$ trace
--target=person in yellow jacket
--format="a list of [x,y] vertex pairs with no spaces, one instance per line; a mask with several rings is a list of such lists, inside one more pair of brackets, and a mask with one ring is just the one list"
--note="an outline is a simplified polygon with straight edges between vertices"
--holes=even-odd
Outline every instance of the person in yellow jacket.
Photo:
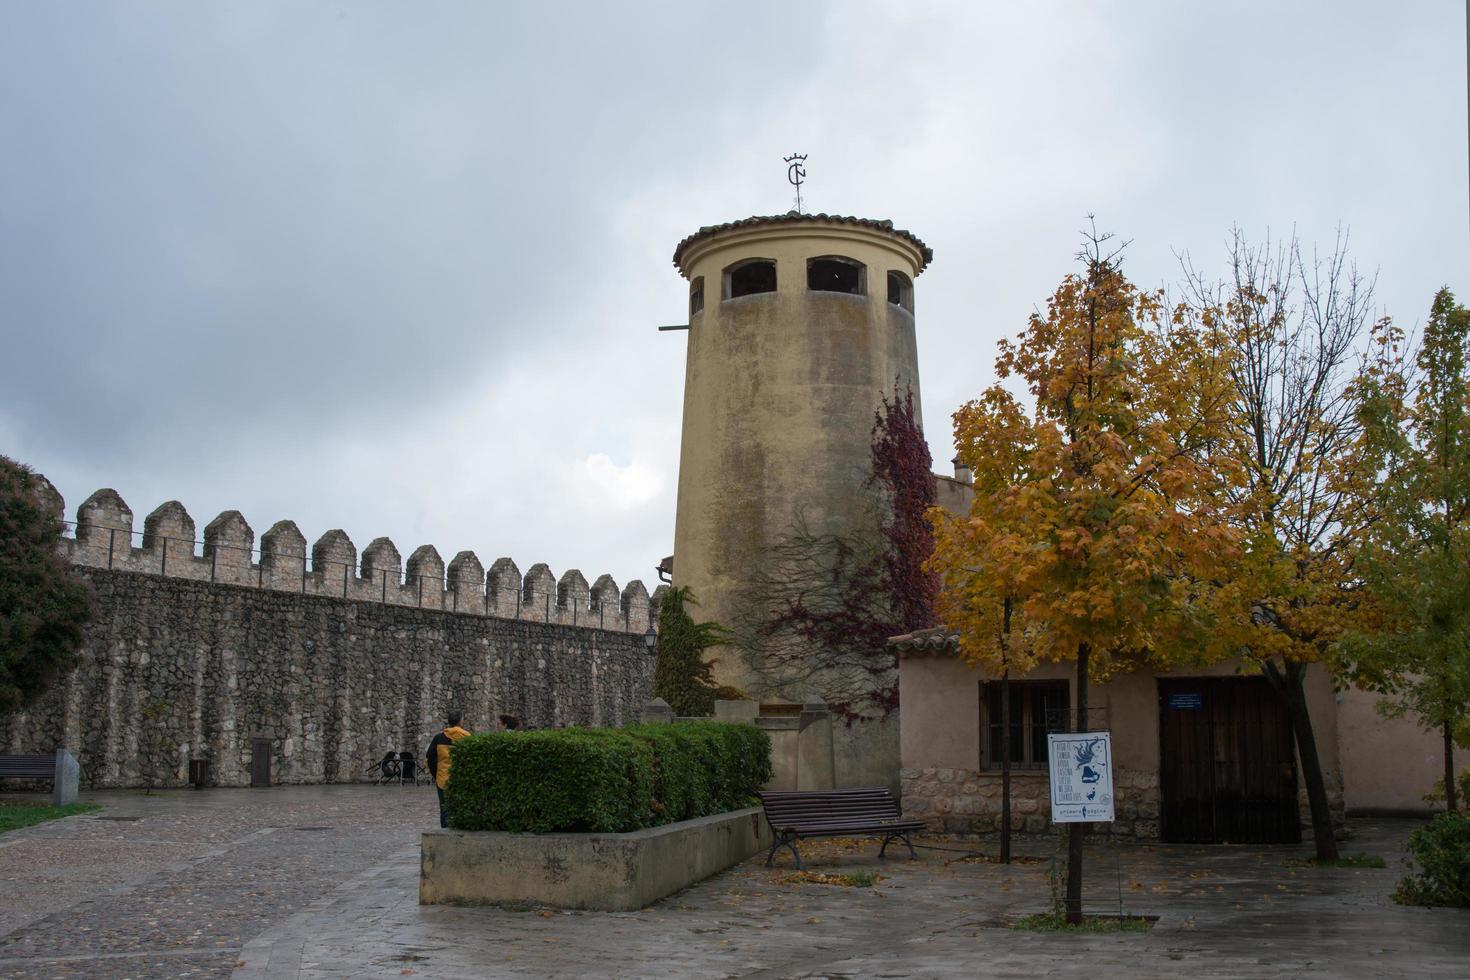
[[435,735],[429,745],[427,753],[428,768],[437,788],[441,828],[447,827],[447,812],[445,804],[445,787],[449,778],[451,760],[450,749],[454,742],[472,733],[461,726],[463,716],[460,710],[449,710],[446,714],[447,726],[443,731]]

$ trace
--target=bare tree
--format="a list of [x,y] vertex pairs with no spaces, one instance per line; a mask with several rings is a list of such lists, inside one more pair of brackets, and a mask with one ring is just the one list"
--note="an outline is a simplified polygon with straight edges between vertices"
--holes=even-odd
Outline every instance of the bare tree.
[[1180,313],[1221,332],[1232,352],[1233,422],[1227,445],[1213,448],[1238,464],[1245,476],[1230,509],[1250,545],[1218,593],[1234,606],[1235,630],[1224,633],[1285,698],[1307,791],[1318,858],[1327,859],[1337,854],[1326,788],[1304,686],[1308,665],[1327,661],[1342,627],[1342,608],[1352,602],[1347,548],[1361,515],[1353,513],[1343,470],[1350,462],[1358,428],[1351,390],[1357,359],[1373,324],[1374,277],[1362,275],[1348,257],[1346,232],[1339,232],[1328,254],[1306,254],[1295,234],[1284,242],[1251,243],[1238,227],[1231,233],[1227,276],[1219,282],[1197,271],[1187,255],[1180,257],[1185,278]]

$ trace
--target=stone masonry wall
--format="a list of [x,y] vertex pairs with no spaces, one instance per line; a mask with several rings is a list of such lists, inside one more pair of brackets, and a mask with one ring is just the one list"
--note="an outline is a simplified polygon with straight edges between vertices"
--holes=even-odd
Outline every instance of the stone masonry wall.
[[483,730],[499,713],[516,714],[531,726],[614,725],[633,720],[651,693],[653,662],[639,633],[513,619],[131,572],[82,569],[95,586],[99,608],[76,668],[27,713],[0,721],[0,744],[6,752],[48,752],[65,745],[79,758],[85,786],[181,785],[191,757],[208,757],[215,785],[248,785],[253,737],[270,739],[275,783],[345,782],[363,779],[366,768],[389,750],[422,752],[448,706],[462,707],[471,726]]
[[[924,769],[901,769],[904,816],[925,820],[934,831],[951,834],[975,835],[999,832],[1001,820],[1001,779],[1000,772],[934,768]],[[1159,785],[1156,773],[1120,769],[1114,773],[1115,821],[1110,832],[1113,836],[1152,840],[1159,839]],[[1012,830],[1040,834],[1050,829],[1049,782],[1044,772],[1023,771],[1012,773]]]
[[99,489],[78,506],[74,521],[64,521],[64,499],[43,476],[40,497],[70,534],[61,541],[61,552],[76,565],[113,571],[127,571],[251,588],[527,621],[643,634],[657,619],[657,607],[666,586],[660,586],[651,597],[641,580],[629,581],[621,590],[611,575],[601,574],[590,584],[579,569],[569,569],[557,577],[545,563],[532,564],[523,576],[513,559],[502,556],[486,568],[474,551],[460,551],[446,564],[433,545],[418,546],[405,561],[396,545],[386,537],[375,538],[360,552],[340,528],[325,532],[311,546],[293,521],[279,520],[256,541],[255,532],[238,511],[224,511],[207,524],[199,540],[194,520],[179,501],[164,502],[146,516],[141,534],[135,531],[133,511],[114,489]]
[[[999,832],[1001,821],[1001,777],[998,771],[932,768],[921,769],[907,768],[900,770],[904,815],[926,821],[934,832],[965,835],[981,835]],[[1109,832],[1114,836],[1158,841],[1161,835],[1161,793],[1157,772],[1121,769],[1114,772],[1115,820]],[[1012,830],[1039,834],[1050,830],[1050,788],[1045,772],[1015,770],[1012,775]],[[1344,818],[1340,777],[1335,773],[1325,773],[1326,786],[1335,826],[1342,833]],[[1311,822],[1306,790],[1301,788],[1297,797],[1304,839],[1311,839]]]

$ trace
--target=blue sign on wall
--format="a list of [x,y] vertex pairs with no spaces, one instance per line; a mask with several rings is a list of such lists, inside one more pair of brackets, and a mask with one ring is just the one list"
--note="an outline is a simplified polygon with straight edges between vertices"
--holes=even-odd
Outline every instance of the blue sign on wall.
[[1173,710],[1197,710],[1202,708],[1202,695],[1198,693],[1170,693],[1168,697],[1168,707]]

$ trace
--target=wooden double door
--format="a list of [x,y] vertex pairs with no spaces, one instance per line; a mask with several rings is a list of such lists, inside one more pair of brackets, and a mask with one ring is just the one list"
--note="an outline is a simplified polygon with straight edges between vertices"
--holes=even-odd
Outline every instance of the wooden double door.
[[1162,838],[1168,843],[1294,843],[1301,840],[1294,744],[1285,700],[1262,678],[1158,679],[1161,756]]

